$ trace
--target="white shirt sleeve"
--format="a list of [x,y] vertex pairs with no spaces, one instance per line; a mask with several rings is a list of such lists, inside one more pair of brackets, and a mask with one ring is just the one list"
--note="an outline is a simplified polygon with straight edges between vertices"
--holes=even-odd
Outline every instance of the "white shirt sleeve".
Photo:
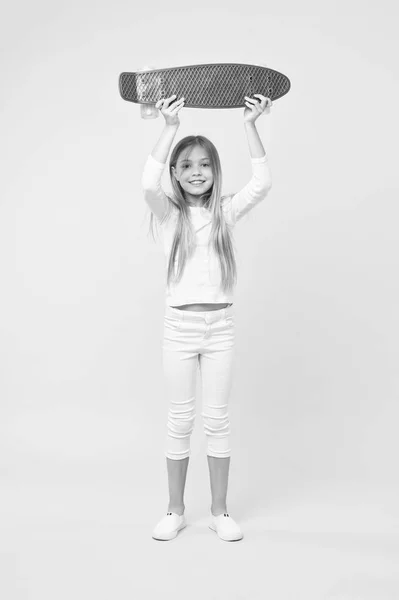
[[170,200],[163,190],[161,184],[161,179],[166,163],[162,163],[153,158],[151,154],[148,157],[143,170],[141,182],[145,201],[153,213],[159,221],[163,220],[168,212]]
[[234,224],[251,210],[261,201],[266,197],[272,186],[271,174],[266,154],[263,158],[251,158],[252,168],[252,178],[245,187],[231,197],[229,208],[231,215]]

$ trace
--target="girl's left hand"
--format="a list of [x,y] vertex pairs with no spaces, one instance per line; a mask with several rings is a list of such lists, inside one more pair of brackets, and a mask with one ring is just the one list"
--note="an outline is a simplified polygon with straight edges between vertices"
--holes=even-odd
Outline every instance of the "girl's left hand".
[[260,98],[260,102],[249,97],[245,96],[245,103],[248,108],[245,108],[244,113],[244,122],[254,122],[259,116],[265,112],[269,112],[272,105],[271,99],[260,94],[255,94],[252,96]]

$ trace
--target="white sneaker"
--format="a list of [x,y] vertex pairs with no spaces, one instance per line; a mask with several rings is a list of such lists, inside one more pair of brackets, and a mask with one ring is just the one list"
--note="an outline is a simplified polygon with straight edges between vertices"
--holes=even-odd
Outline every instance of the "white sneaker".
[[215,517],[211,512],[211,520],[209,524],[209,528],[216,532],[219,537],[220,538],[225,541],[234,541],[241,540],[243,536],[242,532],[239,526],[232,517],[230,517],[229,513],[224,513]]
[[168,512],[159,522],[153,530],[152,537],[157,540],[164,540],[162,541],[170,540],[176,537],[178,533],[178,531],[186,527],[186,522],[184,513],[180,516],[173,512]]

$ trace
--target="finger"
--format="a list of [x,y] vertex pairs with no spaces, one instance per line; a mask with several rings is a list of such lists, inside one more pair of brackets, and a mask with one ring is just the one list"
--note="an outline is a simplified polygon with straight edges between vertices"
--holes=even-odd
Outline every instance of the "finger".
[[272,106],[272,102],[271,99],[260,94],[254,94],[254,96],[261,98],[261,104],[264,110],[267,106],[271,107]]
[[265,101],[263,100],[257,100],[255,105],[259,112],[263,112],[263,111],[265,107]]
[[256,99],[249,98],[247,99],[253,103],[253,108],[260,113],[263,111],[263,108],[260,101]]
[[270,107],[272,106],[272,102],[270,98],[262,95],[260,94],[254,94],[254,96],[261,98],[261,104],[263,109],[267,108],[265,107]]
[[259,102],[259,103],[263,110],[266,107],[268,99],[265,97],[260,95],[256,95],[259,96],[261,98]]
[[174,114],[178,112],[184,105],[184,100],[180,101],[171,109],[170,114]]
[[249,97],[245,96],[245,99],[253,104],[254,105],[259,103],[255,100]]
[[180,98],[179,100],[176,99],[171,101],[169,108],[173,110],[179,103],[184,102],[184,98]]
[[271,108],[273,103],[272,102],[270,99],[267,99],[267,103],[264,109],[264,113],[270,113]]
[[176,109],[175,108],[185,102],[185,98],[181,98],[180,100],[177,100],[172,103],[172,104],[169,108],[172,110]]
[[160,109],[162,104],[163,104],[164,100],[165,99],[160,99],[155,105],[156,108]]
[[173,98],[176,98],[176,95],[172,95],[171,97],[167,98],[164,102],[164,107],[168,107],[171,102],[172,102]]
[[259,101],[254,99],[248,98],[248,102],[252,102],[253,103],[249,105],[249,107],[260,113],[263,112],[263,109]]

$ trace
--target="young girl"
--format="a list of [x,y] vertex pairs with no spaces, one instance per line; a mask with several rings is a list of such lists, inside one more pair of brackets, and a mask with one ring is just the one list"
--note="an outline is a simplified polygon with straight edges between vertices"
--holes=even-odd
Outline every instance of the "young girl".
[[233,307],[233,292],[236,281],[236,265],[233,248],[232,229],[240,219],[266,197],[271,187],[271,177],[265,152],[254,122],[272,103],[269,98],[256,94],[259,100],[245,97],[244,122],[252,166],[252,178],[241,191],[233,195],[221,197],[222,179],[219,155],[212,142],[201,135],[185,137],[174,147],[168,167],[174,194],[167,197],[161,186],[161,178],[170,149],[180,124],[179,113],[184,105],[184,97],[177,101],[175,95],[156,103],[165,119],[165,126],[160,138],[145,164],[142,179],[145,200],[151,210],[151,226],[154,215],[163,231],[167,271],[163,350],[163,369],[168,409],[166,453],[169,488],[168,512],[155,527],[152,537],[158,540],[171,540],[186,526],[185,516],[184,493],[190,450],[190,438],[195,422],[195,395],[197,365],[200,371],[202,387],[202,414],[207,443],[207,453],[212,501],[209,527],[224,541],[241,540],[243,535],[238,525],[227,511],[226,500],[230,459],[228,404],[232,384],[235,329]]

